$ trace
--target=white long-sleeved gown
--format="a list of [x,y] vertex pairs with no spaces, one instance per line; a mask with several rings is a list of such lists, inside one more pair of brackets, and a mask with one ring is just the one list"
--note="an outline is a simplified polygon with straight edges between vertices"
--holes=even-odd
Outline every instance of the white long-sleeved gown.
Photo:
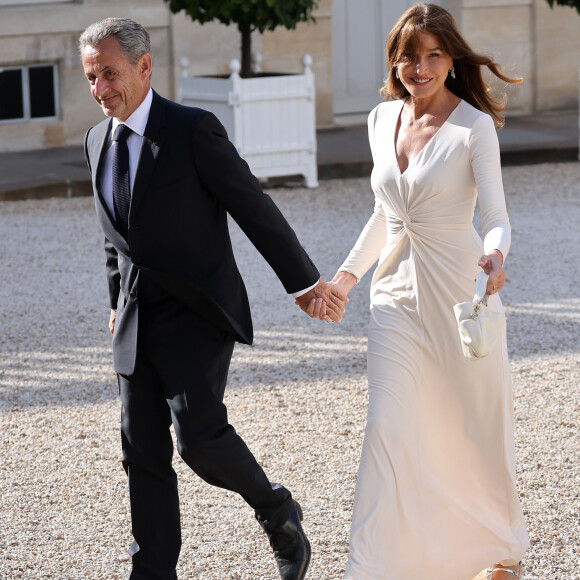
[[[506,256],[510,245],[510,230],[502,184],[498,140],[491,117],[462,101],[402,174],[395,153],[395,131],[404,101],[383,102],[369,115],[369,135],[374,164],[371,181],[375,196],[375,210],[341,269],[360,278],[378,260],[371,287],[371,311],[368,346],[369,409],[355,496],[346,580],[469,580],[493,562],[514,564],[521,560],[529,542],[515,484],[515,456],[511,383],[505,335],[490,356],[472,363],[463,357],[452,305],[472,299],[479,256],[497,248]],[[472,223],[477,199],[481,208],[483,241]],[[490,309],[503,309],[497,293],[490,298]]]

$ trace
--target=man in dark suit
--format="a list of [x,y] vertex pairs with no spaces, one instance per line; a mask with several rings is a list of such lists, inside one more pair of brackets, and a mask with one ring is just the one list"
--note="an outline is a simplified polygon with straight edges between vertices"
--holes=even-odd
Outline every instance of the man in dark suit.
[[128,19],[107,19],[89,26],[79,38],[84,71],[93,95],[108,118],[88,131],[85,141],[86,158],[92,175],[97,215],[104,233],[111,312],[109,327],[113,335],[113,350],[122,406],[123,465],[128,475],[133,535],[131,579],[174,579],[181,543],[177,481],[171,465],[173,448],[169,427],[174,424],[180,456],[201,478],[214,485],[238,492],[247,501],[270,540],[283,580],[303,579],[310,559],[310,546],[301,526],[302,511],[287,489],[270,481],[228,421],[223,399],[229,365],[235,341],[251,344],[253,331],[247,295],[233,255],[227,222],[229,212],[277,274],[286,290],[309,315],[340,322],[344,309],[343,298],[331,292],[274,203],[262,190],[215,117],[206,111],[180,106],[157,95],[150,87],[151,63],[149,34],[140,25]]

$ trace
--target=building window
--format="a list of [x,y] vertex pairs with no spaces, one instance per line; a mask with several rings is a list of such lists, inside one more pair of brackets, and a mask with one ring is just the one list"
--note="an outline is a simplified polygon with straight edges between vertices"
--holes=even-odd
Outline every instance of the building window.
[[57,70],[55,65],[35,65],[31,66],[0,68],[0,122],[52,118],[57,117]]
[[0,0],[0,5],[9,6],[31,5],[36,4],[53,4],[68,3],[76,1],[74,0]]

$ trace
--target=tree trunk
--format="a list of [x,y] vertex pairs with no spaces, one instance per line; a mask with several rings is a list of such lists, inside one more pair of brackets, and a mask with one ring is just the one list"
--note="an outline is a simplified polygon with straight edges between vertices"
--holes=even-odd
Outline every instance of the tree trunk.
[[251,65],[251,29],[249,24],[245,24],[240,26],[241,38],[241,78],[248,78],[253,76]]

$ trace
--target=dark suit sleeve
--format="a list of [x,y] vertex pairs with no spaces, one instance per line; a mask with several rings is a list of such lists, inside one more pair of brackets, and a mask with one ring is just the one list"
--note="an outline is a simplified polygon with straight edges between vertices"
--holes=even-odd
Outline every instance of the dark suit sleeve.
[[297,238],[295,233],[270,197],[263,192],[257,180],[251,173],[247,164],[239,155],[227,136],[225,129],[213,114],[207,112],[196,126],[193,137],[194,161],[198,172],[206,188],[215,195],[276,273],[288,293],[298,292],[316,283],[321,276]]
[[120,291],[120,273],[118,265],[118,255],[116,250],[112,244],[106,237],[105,239],[106,269],[110,304],[110,308],[114,310],[117,308],[117,304]]

